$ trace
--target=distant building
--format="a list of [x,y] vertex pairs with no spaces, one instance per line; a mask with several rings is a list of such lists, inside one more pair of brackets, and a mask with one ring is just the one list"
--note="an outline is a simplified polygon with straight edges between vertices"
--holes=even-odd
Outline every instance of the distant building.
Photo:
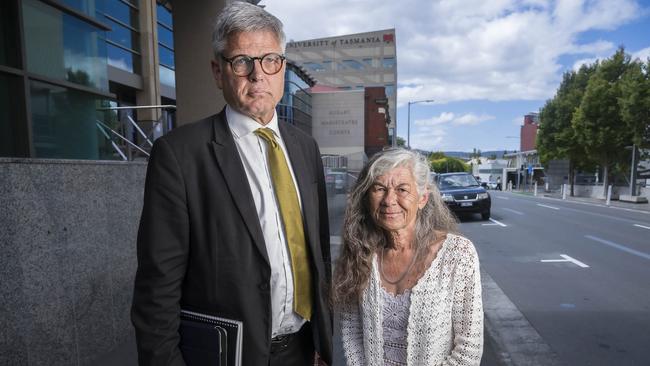
[[[321,84],[336,87],[343,90],[362,90],[367,87],[381,86],[385,88],[389,106],[388,114],[394,117],[397,100],[396,84],[397,80],[397,70],[395,32],[394,28],[378,31],[333,37],[329,37],[302,41],[291,41],[287,43],[286,52],[288,58],[304,68]],[[392,138],[395,134],[395,122],[393,118],[389,126],[389,144],[392,144]]]
[[383,87],[372,87],[359,90],[343,90],[315,85],[311,90],[312,100],[312,135],[318,143],[322,154],[328,157],[323,161],[326,167],[341,167],[341,161],[345,161],[345,166],[350,170],[359,171],[364,165],[368,158],[388,145],[388,124],[390,120],[389,107]]
[[367,158],[371,158],[376,153],[382,151],[384,147],[389,146],[389,138],[388,127],[391,123],[390,106],[385,91],[385,87],[365,87],[364,115],[365,135],[364,147]]
[[312,97],[309,89],[315,85],[315,81],[304,69],[287,60],[285,75],[285,85],[283,97],[276,107],[279,120],[295,125],[306,133],[312,135]]
[[531,113],[524,116],[524,123],[521,127],[520,136],[520,151],[528,151],[536,149],[536,139],[537,133],[539,126],[539,113]]

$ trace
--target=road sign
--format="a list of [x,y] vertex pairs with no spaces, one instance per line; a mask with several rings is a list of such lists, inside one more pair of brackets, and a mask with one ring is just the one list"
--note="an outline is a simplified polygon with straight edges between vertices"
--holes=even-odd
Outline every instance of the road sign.
[[528,174],[531,175],[532,175],[533,171],[533,167],[534,166],[530,165],[528,167]]

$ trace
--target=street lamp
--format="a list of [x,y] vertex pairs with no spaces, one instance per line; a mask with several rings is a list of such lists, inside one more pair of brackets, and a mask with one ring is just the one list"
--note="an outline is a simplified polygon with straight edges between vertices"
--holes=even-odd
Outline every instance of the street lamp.
[[432,100],[409,101],[408,104],[408,108],[407,127],[407,146],[409,150],[411,148],[410,143],[410,106],[413,104],[434,102],[433,98]]

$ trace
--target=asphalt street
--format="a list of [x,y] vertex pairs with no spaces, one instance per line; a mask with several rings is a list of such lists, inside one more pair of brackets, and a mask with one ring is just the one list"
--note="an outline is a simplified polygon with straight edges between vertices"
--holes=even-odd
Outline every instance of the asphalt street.
[[587,203],[579,203],[512,193],[492,191],[492,221],[481,221],[479,215],[464,217],[459,230],[473,241],[478,251],[482,267],[493,279],[565,365],[650,365],[650,236],[650,212],[610,207]]

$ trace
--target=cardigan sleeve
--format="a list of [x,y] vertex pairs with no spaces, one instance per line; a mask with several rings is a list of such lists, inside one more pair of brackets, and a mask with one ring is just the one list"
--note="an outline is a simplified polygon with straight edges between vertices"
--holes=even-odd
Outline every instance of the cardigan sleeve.
[[483,312],[479,263],[478,256],[474,247],[468,240],[467,245],[463,245],[458,252],[459,257],[453,303],[452,316],[453,346],[451,353],[443,362],[443,366],[479,366],[483,350]]
[[341,307],[339,312],[342,343],[347,366],[361,366],[365,365],[363,338],[363,328],[358,304],[346,304]]

